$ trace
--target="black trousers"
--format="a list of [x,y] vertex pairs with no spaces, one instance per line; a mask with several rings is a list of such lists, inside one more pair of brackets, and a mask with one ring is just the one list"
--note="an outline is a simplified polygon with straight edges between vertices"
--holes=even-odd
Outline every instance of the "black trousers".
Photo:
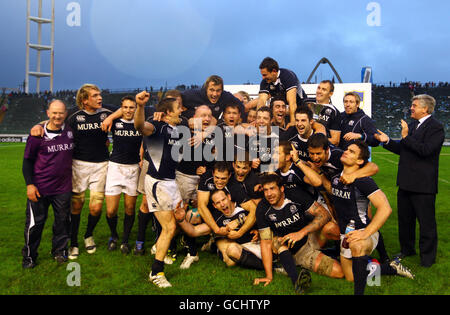
[[435,216],[435,204],[436,194],[423,194],[399,189],[397,194],[398,216],[399,238],[402,254],[411,255],[415,254],[416,224],[416,219],[419,223],[419,246],[421,262],[422,265],[428,267],[435,263],[438,242],[437,227]]
[[41,196],[36,203],[29,200],[27,200],[26,216],[25,228],[24,232],[25,244],[22,250],[23,258],[29,260],[36,261],[38,254],[38,247],[39,247],[44,227],[48,214],[48,209],[51,204],[54,212],[53,237],[52,240],[52,254],[53,256],[65,254],[67,250],[70,234],[70,224],[71,200],[72,192],[48,196]]

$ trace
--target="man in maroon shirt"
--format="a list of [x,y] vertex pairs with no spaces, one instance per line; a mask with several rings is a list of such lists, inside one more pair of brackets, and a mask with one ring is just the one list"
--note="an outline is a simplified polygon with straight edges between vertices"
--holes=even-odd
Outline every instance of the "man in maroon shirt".
[[61,263],[67,261],[67,248],[70,232],[70,209],[72,185],[72,155],[74,147],[72,130],[64,123],[67,113],[65,104],[59,100],[54,100],[49,105],[47,112],[49,118],[44,127],[44,137],[28,137],[24,155],[23,168],[23,174],[27,187],[27,199],[26,220],[24,233],[25,239],[25,244],[22,250],[23,258],[22,268],[32,268],[36,267],[37,252],[50,205],[52,205],[55,218],[53,228],[52,254],[57,262]]

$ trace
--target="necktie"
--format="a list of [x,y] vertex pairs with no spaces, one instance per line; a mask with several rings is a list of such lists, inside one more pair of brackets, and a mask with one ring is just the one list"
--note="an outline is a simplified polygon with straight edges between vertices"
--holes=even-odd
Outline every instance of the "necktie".
[[414,132],[416,131],[418,124],[419,126],[419,121],[417,120],[415,120],[411,125],[410,135],[414,134]]

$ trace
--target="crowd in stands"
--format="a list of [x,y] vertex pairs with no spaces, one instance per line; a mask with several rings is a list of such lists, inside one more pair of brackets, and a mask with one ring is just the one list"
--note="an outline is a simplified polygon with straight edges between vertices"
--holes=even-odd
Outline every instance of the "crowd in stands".
[[[450,108],[449,104],[450,98],[450,87],[448,82],[428,82],[424,83],[411,81],[397,84],[392,82],[388,84],[374,84],[372,96],[372,118],[380,129],[384,130],[396,137],[400,137],[401,127],[397,122],[408,117],[410,102],[412,94],[420,94],[424,93],[434,96],[437,102],[434,115],[443,123],[446,131],[446,139],[450,138]],[[38,120],[46,119],[45,112],[45,107],[48,101],[55,98],[63,100],[70,107],[75,107],[76,90],[63,90],[52,93],[47,91],[40,93],[33,93],[13,92],[1,95],[2,105],[5,116],[0,126],[0,134],[27,133],[32,123]],[[164,94],[165,88],[155,89],[150,86],[143,89],[136,89],[128,91],[117,91],[105,89],[102,93],[105,103],[118,104],[124,95],[145,90],[150,92],[151,98],[147,104],[153,107]],[[175,88],[181,91],[198,88],[198,85],[179,85]]]

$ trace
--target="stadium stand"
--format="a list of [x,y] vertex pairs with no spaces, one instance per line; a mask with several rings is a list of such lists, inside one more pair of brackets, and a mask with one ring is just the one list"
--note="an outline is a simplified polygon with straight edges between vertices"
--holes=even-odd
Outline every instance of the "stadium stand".
[[[0,125],[0,134],[27,134],[32,126],[38,122],[46,119],[45,106],[48,101],[54,98],[59,98],[63,100],[68,104],[69,108],[75,106],[75,99],[76,91],[60,91],[53,94],[45,93],[38,95],[31,95],[12,93],[8,95],[9,101],[9,106]],[[401,84],[395,87],[391,86],[374,85],[372,96],[372,116],[377,127],[393,137],[393,138],[400,138],[400,119],[408,119],[409,115],[409,108],[411,101],[411,90],[409,84]],[[442,84],[437,85],[427,84],[415,84],[414,91],[415,95],[424,93],[435,97],[437,102],[434,115],[443,123],[446,133],[446,139],[450,139],[450,131],[449,127],[450,119],[450,86]],[[125,91],[115,92],[104,90],[102,95],[104,104],[112,104],[119,105],[122,97],[128,94],[136,94],[139,90],[131,91]],[[155,105],[161,95],[161,91],[152,91],[150,105]]]

